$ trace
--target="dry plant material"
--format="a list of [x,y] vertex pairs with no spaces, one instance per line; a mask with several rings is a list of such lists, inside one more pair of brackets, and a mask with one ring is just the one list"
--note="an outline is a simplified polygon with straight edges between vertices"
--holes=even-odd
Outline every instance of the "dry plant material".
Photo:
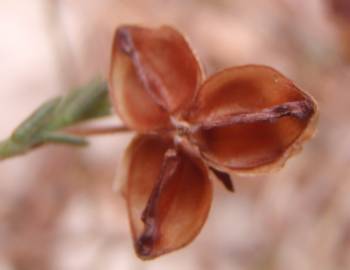
[[235,190],[230,176],[234,173],[251,174],[279,169],[291,155],[301,148],[301,144],[312,135],[318,108],[313,98],[298,88],[278,71],[266,66],[252,65],[230,68],[213,75],[205,80],[201,67],[187,42],[179,32],[168,26],[152,29],[136,26],[122,26],[117,29],[114,40],[109,80],[110,92],[115,109],[128,127],[139,133],[130,144],[125,154],[119,181],[123,181],[134,245],[138,256],[143,259],[150,259],[183,247],[192,241],[200,231],[208,215],[212,198],[212,187],[210,179],[218,179],[230,192]]

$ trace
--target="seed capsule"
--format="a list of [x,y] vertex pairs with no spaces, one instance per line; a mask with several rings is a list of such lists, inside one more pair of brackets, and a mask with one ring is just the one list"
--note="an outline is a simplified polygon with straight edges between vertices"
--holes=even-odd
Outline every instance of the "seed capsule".
[[317,107],[312,98],[300,90],[289,80],[272,68],[262,66],[250,65],[225,70],[209,78],[201,87],[189,113],[187,119],[193,126],[190,139],[200,150],[203,156],[208,162],[235,172],[251,172],[259,170],[268,170],[281,166],[288,157],[299,147],[302,142],[312,134]]
[[183,36],[171,27],[166,26],[156,29],[152,29],[135,26],[124,26],[117,29],[113,43],[110,76],[109,80],[111,97],[118,113],[129,127],[142,132],[160,129],[169,128],[169,114],[173,115],[186,108],[191,102],[202,80],[202,73],[198,63],[189,46]]

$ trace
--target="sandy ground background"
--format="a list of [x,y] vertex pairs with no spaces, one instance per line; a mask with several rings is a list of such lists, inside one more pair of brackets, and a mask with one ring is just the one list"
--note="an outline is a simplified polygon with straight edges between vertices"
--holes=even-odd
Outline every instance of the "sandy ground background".
[[[347,1],[303,0],[190,0],[186,1],[164,0],[131,1],[119,0],[0,0],[0,138],[6,137],[16,125],[44,100],[88,82],[97,76],[104,77],[108,69],[111,39],[114,30],[120,23],[136,23],[152,26],[171,23],[186,34],[202,60],[208,74],[230,66],[252,63],[270,65],[280,70],[318,100],[321,112],[318,133],[299,156],[293,157],[281,171],[272,175],[249,178],[235,177],[236,193],[231,195],[216,183],[213,206],[207,223],[198,238],[187,248],[151,262],[143,262],[136,258],[133,251],[124,202],[119,194],[112,191],[112,184],[118,161],[132,135],[113,135],[91,139],[91,145],[83,150],[57,146],[49,146],[20,157],[0,162],[0,270],[88,270],[199,269],[236,270],[350,269],[350,48],[350,6]],[[343,6],[331,8],[330,2],[343,2]],[[111,121],[119,121],[115,115]]]

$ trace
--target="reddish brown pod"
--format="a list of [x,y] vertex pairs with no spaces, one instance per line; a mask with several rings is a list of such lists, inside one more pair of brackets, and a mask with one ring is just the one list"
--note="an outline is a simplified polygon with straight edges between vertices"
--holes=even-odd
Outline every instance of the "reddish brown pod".
[[134,26],[123,26],[118,28],[115,34],[112,52],[112,62],[110,72],[110,83],[112,99],[120,116],[129,127],[142,132],[170,128],[170,117],[188,106],[202,81],[202,73],[198,63],[184,37],[172,27],[164,26],[158,29],[151,29]]
[[251,65],[227,69],[212,76],[202,85],[188,115],[187,119],[191,126],[190,141],[199,148],[203,158],[214,165],[218,166],[233,172],[248,172],[265,171],[282,165],[292,152],[299,147],[301,142],[312,134],[313,127],[312,123],[317,109],[313,99],[300,90],[289,80],[272,68],[262,66]]
[[191,242],[200,231],[208,215],[212,198],[212,190],[211,179],[220,180],[229,191],[235,190],[230,176],[235,173],[254,174],[280,168],[291,155],[301,148],[303,142],[312,136],[317,115],[317,106],[313,98],[301,90],[279,72],[269,67],[256,65],[250,65],[226,69],[204,80],[200,66],[184,37],[174,29],[168,26],[152,29],[135,26],[123,26],[117,29],[114,40],[109,81],[111,97],[116,110],[129,128],[140,132],[131,143],[126,152],[120,168],[120,176],[118,180],[124,183],[123,189],[126,200],[135,249],[141,259],[150,259],[180,248]]

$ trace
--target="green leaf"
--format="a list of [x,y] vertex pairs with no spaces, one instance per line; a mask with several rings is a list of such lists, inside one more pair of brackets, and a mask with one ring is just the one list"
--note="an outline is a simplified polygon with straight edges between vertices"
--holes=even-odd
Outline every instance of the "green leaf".
[[80,146],[86,145],[87,141],[83,138],[67,134],[60,130],[83,121],[105,116],[110,115],[111,111],[107,87],[106,83],[101,81],[94,81],[88,85],[80,88],[72,92],[65,96],[52,99],[44,103],[17,127],[8,139],[0,142],[0,160],[18,155],[48,143],[55,143]]

